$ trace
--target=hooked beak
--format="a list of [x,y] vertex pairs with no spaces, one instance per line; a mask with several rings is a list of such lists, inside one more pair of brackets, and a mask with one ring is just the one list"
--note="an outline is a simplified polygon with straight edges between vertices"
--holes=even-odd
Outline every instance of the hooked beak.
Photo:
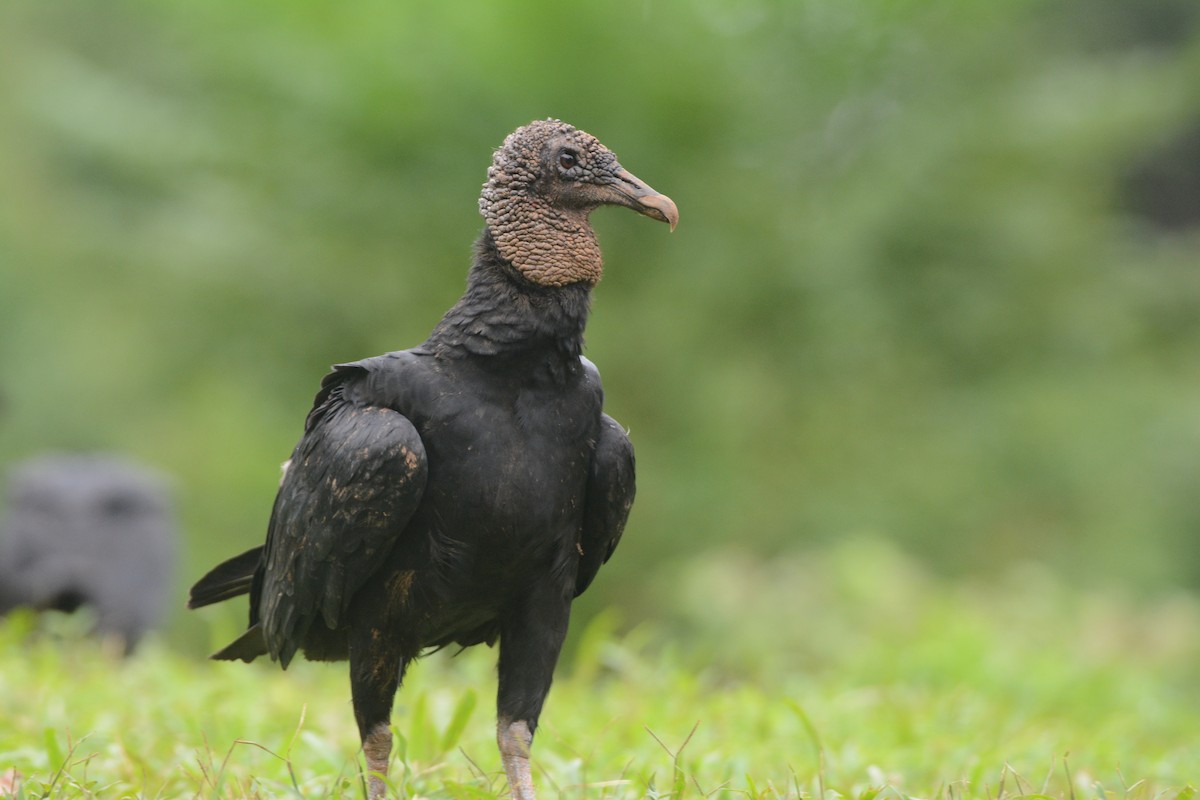
[[615,180],[606,186],[612,193],[612,197],[607,201],[630,208],[639,213],[660,221],[667,222],[672,232],[678,223],[679,215],[676,205],[670,198],[656,191],[627,170],[621,168],[615,174]]

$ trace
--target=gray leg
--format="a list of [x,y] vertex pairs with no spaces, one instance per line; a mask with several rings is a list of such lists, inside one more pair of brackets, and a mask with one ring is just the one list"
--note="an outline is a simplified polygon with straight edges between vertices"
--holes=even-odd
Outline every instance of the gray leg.
[[498,670],[497,737],[499,748],[514,800],[531,800],[535,798],[530,769],[530,750],[544,701],[551,685],[554,669],[568,625],[572,585],[567,587],[552,584],[532,586],[526,595],[508,611],[502,621]]
[[388,764],[392,743],[392,734],[388,723],[384,722],[375,725],[363,739],[363,750],[366,762],[368,777],[368,796],[370,800],[382,800],[385,795],[386,786],[384,780],[387,774]]
[[409,661],[402,654],[402,650],[397,637],[385,635],[376,627],[352,632],[350,643],[350,673],[352,700],[366,764],[369,800],[382,800],[385,796],[386,786],[385,782],[392,743],[392,735],[389,724],[393,700]]
[[524,720],[513,720],[500,717],[497,728],[497,740],[502,760],[508,779],[513,800],[536,800],[531,776],[530,756],[533,734]]

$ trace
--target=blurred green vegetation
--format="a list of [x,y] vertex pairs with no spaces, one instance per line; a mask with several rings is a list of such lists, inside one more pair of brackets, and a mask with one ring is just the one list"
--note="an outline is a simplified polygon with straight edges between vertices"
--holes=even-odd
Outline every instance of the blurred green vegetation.
[[1200,11],[1191,0],[959,3],[930,0],[622,0],[601,4],[448,4],[105,0],[7,0],[0,20],[0,464],[48,449],[117,448],[174,474],[189,542],[184,576],[261,540],[278,474],[327,365],[418,344],[461,290],[479,220],[474,202],[493,148],[518,124],[555,115],[598,135],[630,169],[678,202],[683,220],[675,235],[628,213],[596,214],[608,271],[596,294],[587,350],[604,375],[610,412],[631,429],[639,457],[639,501],[618,558],[585,599],[589,609],[620,602],[631,621],[662,611],[700,552],[734,545],[758,559],[848,537],[884,538],[950,574],[986,574],[1009,562],[1043,562],[1085,584],[1200,585],[1200,225],[1159,226],[1140,211],[1128,177],[1200,120]]
[[[701,635],[684,637],[651,621],[618,636],[610,613],[578,626],[579,647],[563,660],[533,748],[535,784],[553,798],[816,800],[929,798],[939,800],[1189,800],[1196,795],[1199,693],[1194,671],[1200,652],[1200,601],[1184,591],[1137,604],[1115,592],[1080,592],[1040,568],[1013,568],[983,581],[940,578],[885,545],[851,541],[769,565],[698,558],[678,597]],[[117,649],[81,636],[87,621],[51,613],[37,620],[21,613],[0,621],[0,796],[8,768],[20,775],[25,798],[358,798],[359,747],[343,670],[298,661],[284,674],[270,664],[199,663],[151,637],[130,660],[120,661]],[[489,699],[495,691],[494,652],[474,647],[457,656],[445,650],[413,666],[397,699],[394,759],[389,772],[400,798],[508,798],[496,747]],[[805,625],[780,626],[775,602],[782,600]],[[729,575],[749,579],[756,592],[731,588]],[[707,662],[693,646],[721,642]]]

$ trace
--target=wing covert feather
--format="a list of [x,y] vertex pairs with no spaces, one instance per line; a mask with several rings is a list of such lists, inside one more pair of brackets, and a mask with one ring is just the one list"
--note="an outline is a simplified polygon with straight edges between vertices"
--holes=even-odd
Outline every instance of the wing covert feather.
[[392,549],[421,500],[427,477],[426,453],[421,438],[407,417],[389,408],[347,403],[339,386],[324,387],[283,477],[269,525],[259,611],[269,652],[286,666],[303,641],[308,629],[317,620],[332,629],[337,627],[354,595]]
[[579,596],[587,589],[602,565],[611,557],[622,536],[635,496],[635,463],[633,446],[625,432],[612,417],[602,413],[600,432],[598,436],[586,489],[583,524],[579,546],[581,553],[576,580],[575,596]]

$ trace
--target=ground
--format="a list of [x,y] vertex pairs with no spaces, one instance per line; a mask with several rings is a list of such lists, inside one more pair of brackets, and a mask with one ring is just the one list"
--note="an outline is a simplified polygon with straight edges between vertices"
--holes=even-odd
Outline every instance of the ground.
[[[1172,593],[1138,602],[1112,591],[1074,590],[1034,567],[982,583],[933,578],[885,547],[851,545],[823,554],[760,562],[734,556],[700,562],[678,573],[681,604],[707,598],[708,611],[666,627],[643,625],[624,632],[616,619],[603,613],[580,631],[560,670],[535,746],[535,780],[544,798],[885,797],[997,798],[1042,795],[1053,797],[1188,798],[1200,779],[1199,694],[1194,679],[1200,658],[1200,606],[1191,595]],[[209,664],[152,641],[127,662],[104,644],[82,638],[78,621],[17,616],[0,625],[0,796],[68,798],[115,797],[353,797],[358,791],[357,742],[344,667],[296,663],[286,674],[265,665]],[[438,654],[415,666],[398,700],[392,782],[403,797],[494,798],[506,789],[493,742],[494,651],[478,647],[461,655]]]

